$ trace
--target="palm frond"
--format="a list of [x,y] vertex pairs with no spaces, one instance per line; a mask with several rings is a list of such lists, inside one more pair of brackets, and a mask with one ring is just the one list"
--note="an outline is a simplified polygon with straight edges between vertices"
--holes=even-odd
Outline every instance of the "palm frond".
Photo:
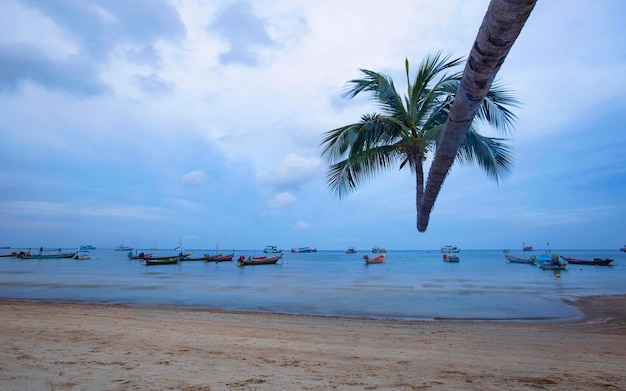
[[505,88],[505,86],[498,82],[494,82],[487,94],[476,115],[476,118],[486,122],[505,135],[508,135],[512,129],[517,119],[516,115],[510,109],[520,106],[520,102],[513,92]]
[[375,100],[379,105],[384,114],[397,117],[402,119],[406,116],[406,112],[400,96],[396,90],[392,79],[385,75],[364,69],[360,70],[365,76],[361,79],[355,79],[346,83],[345,91],[342,93],[342,97],[353,98],[358,94],[364,92],[368,92],[372,94]]
[[331,165],[329,168],[326,178],[329,188],[334,195],[341,199],[346,194],[355,190],[359,185],[368,180],[391,168],[398,156],[396,152],[396,148],[392,146],[383,146],[362,151],[358,151],[352,154],[347,158]]
[[513,150],[511,146],[503,142],[503,138],[494,138],[482,136],[470,127],[459,149],[456,159],[457,162],[463,164],[477,164],[481,167],[488,177],[497,183],[511,172],[513,164]]

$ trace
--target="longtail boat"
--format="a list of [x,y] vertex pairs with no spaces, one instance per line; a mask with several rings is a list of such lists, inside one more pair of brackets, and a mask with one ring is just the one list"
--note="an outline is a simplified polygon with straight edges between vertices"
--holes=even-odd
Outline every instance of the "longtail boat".
[[614,260],[610,258],[603,258],[605,259],[597,258],[593,258],[592,260],[588,260],[578,259],[570,257],[560,256],[560,258],[570,264],[586,265],[603,266],[612,266],[611,263]]
[[243,255],[240,256],[237,262],[239,266],[265,265],[276,264],[278,260],[282,259],[282,254],[279,256],[269,257],[265,256],[259,257],[250,257],[246,259]]
[[165,259],[157,259],[159,260],[151,259],[145,259],[145,262],[146,266],[163,265],[178,264],[181,258],[177,257],[171,257],[173,258]]
[[382,254],[373,258],[369,258],[369,257],[367,254],[363,256],[363,258],[366,264],[377,264],[382,263],[384,262],[386,257],[386,253],[382,253]]

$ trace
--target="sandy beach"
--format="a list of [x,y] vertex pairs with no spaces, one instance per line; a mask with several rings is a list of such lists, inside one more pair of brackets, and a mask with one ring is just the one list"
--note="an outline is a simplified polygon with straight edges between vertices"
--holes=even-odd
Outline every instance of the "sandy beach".
[[235,313],[210,310],[85,304],[0,301],[0,390],[622,390],[626,389],[626,296],[597,296],[582,298],[573,303],[585,314],[583,318],[565,322],[507,322],[452,320],[418,321],[379,320],[253,313]]

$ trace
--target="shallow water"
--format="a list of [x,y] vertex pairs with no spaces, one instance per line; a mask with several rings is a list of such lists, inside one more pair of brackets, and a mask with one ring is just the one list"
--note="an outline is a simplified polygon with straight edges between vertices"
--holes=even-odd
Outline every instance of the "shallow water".
[[[282,264],[238,267],[235,262],[209,263],[199,261],[183,262],[178,265],[146,266],[141,260],[127,260],[127,253],[104,249],[91,251],[91,260],[24,260],[0,257],[0,299],[41,300],[212,308],[227,310],[277,312],[283,313],[412,319],[452,318],[520,320],[576,318],[581,315],[575,308],[562,303],[561,299],[581,296],[626,293],[626,253],[616,251],[582,251],[554,250],[559,254],[587,259],[595,257],[615,259],[611,267],[569,265],[560,275],[529,265],[506,263],[501,250],[465,250],[460,253],[460,263],[443,262],[439,251],[388,251],[385,264],[366,265],[361,258],[365,254],[373,256],[369,251],[350,254],[340,251],[322,251],[315,253],[285,253]],[[236,251],[236,255],[253,255],[254,251]],[[190,250],[197,254],[215,252],[207,250]]]

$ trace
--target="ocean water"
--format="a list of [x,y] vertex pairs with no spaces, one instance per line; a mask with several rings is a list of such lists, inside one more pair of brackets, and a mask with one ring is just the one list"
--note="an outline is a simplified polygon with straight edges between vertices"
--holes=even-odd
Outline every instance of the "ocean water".
[[[460,263],[443,263],[440,251],[388,251],[385,264],[365,265],[362,255],[375,256],[369,251],[360,251],[356,254],[346,254],[344,250],[312,253],[285,253],[281,264],[239,267],[235,262],[215,262],[189,261],[174,265],[146,266],[141,260],[128,260],[126,252],[118,252],[111,249],[92,250],[90,260],[55,259],[49,260],[23,260],[12,258],[0,258],[0,298],[37,301],[62,301],[138,305],[152,305],[335,316],[410,319],[433,319],[548,320],[576,318],[581,315],[577,309],[564,303],[560,299],[591,295],[626,294],[626,253],[615,250],[554,250],[557,254],[586,259],[610,257],[614,259],[612,267],[568,265],[567,270],[557,273],[529,265],[506,263],[501,250],[465,250],[460,253]],[[235,251],[235,257],[254,255],[255,251]],[[196,255],[216,250],[190,250]]]

